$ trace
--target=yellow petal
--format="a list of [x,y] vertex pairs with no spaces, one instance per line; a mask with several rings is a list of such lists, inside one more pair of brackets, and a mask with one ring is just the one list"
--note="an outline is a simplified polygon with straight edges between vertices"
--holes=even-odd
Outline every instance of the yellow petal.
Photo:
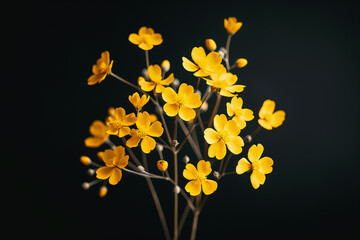
[[121,146],[116,147],[113,151],[114,151],[116,157],[116,161],[117,161],[121,160],[119,159],[125,156],[125,148]]
[[110,60],[110,56],[109,51],[105,51],[101,53],[101,58],[107,66],[108,64],[109,66]]
[[200,64],[204,62],[206,57],[206,54],[203,48],[201,47],[195,47],[192,49],[191,56],[193,60],[196,64]]
[[115,111],[115,116],[116,120],[118,120],[122,122],[122,121],[124,118],[126,114],[125,110],[123,108],[119,107],[120,108],[116,108]]
[[106,138],[89,137],[87,138],[86,138],[84,142],[86,147],[96,148],[100,146],[105,142]]
[[182,98],[183,102],[184,105],[191,108],[196,108],[200,107],[202,103],[200,95],[197,93],[192,93],[187,95]]
[[165,102],[170,103],[172,104],[176,102],[177,98],[177,94],[176,93],[172,88],[168,87],[162,92],[162,97]]
[[181,107],[180,105],[179,114],[180,118],[184,120],[185,121],[189,121],[195,118],[196,114],[195,111],[191,108],[187,107],[183,105]]
[[155,93],[162,93],[165,89],[165,87],[163,85],[159,84],[157,86],[156,84]]
[[150,78],[153,82],[158,83],[161,81],[162,77],[162,71],[160,66],[158,65],[150,65],[148,68],[148,74]]
[[183,67],[188,71],[190,72],[194,72],[198,70],[199,68],[199,67],[185,57],[182,57],[183,62],[182,63]]
[[127,115],[123,118],[122,125],[126,126],[130,126],[136,123],[137,119],[134,113],[132,113]]
[[130,128],[128,127],[122,126],[124,127],[121,127],[118,131],[118,136],[121,138],[129,134],[130,134]]
[[189,163],[189,165],[188,163],[183,171],[183,176],[188,180],[192,180],[197,179],[198,173],[198,172],[194,165]]
[[261,119],[265,117],[266,114],[273,114],[275,107],[275,102],[271,100],[265,100],[259,112],[259,116]]
[[235,136],[237,137],[232,138],[232,140],[228,142],[226,142],[226,144],[228,148],[230,151],[231,152],[236,155],[241,153],[242,151],[242,146],[244,146],[244,142],[242,138],[239,136]]
[[202,173],[206,176],[208,176],[211,172],[212,171],[211,167],[211,163],[208,161],[200,160],[197,165],[197,168],[198,172]]
[[235,120],[231,120],[227,121],[224,127],[224,130],[227,130],[231,135],[235,135],[236,136],[240,134],[240,128],[236,122]]
[[148,112],[144,111],[144,112],[141,113],[141,112],[138,113],[137,122],[136,120],[136,125],[138,128],[139,129],[148,129],[150,126],[151,122],[150,115],[149,116]]
[[259,171],[260,172],[264,174],[268,174],[272,172],[273,168],[272,169],[273,161],[270,157],[264,157],[259,160],[259,162],[260,166]]
[[133,129],[130,134],[131,136],[131,138],[126,141],[126,145],[130,148],[135,147],[137,147],[141,138],[137,133],[137,131]]
[[142,139],[141,144],[141,148],[143,152],[147,154],[154,149],[156,145],[156,141],[152,138],[148,136],[146,136]]
[[216,68],[217,66],[218,68],[222,61],[222,59],[218,52],[213,52],[209,53],[206,57],[206,64],[210,66],[211,69],[212,67],[212,70],[215,70],[214,72],[216,72],[217,69]]
[[142,42],[142,44],[141,42],[139,46],[138,44],[139,48],[140,48],[144,50],[151,50],[153,47],[153,45],[148,42]]
[[240,129],[244,129],[246,127],[246,123],[242,118],[238,116],[235,116],[231,119],[235,121]]
[[150,82],[146,81],[143,77],[139,77],[138,79],[138,83],[140,86],[142,90],[147,92],[151,91],[155,88],[156,84],[154,82]]
[[104,151],[102,155],[102,159],[107,165],[111,165],[113,164],[113,160],[114,160],[116,156],[114,152],[115,151],[113,151],[109,149],[108,149]]
[[158,33],[154,34],[153,34],[151,38],[151,43],[154,45],[159,45],[163,42],[162,35]]
[[103,122],[98,120],[95,120],[91,125],[89,129],[90,133],[95,137],[101,138],[109,136],[106,133],[106,128],[107,128]]
[[213,193],[213,192],[217,190],[218,185],[216,181],[212,180],[209,180],[207,179],[202,182],[202,189],[205,195],[209,195]]
[[268,130],[272,130],[272,127],[271,122],[261,119],[258,119],[258,121],[259,125]]
[[237,166],[236,167],[236,173],[239,174],[239,175],[244,173],[245,172],[249,171],[251,168],[251,164],[245,159],[247,158],[241,158],[238,162]]
[[263,145],[259,143],[258,145],[252,145],[248,151],[248,157],[251,162],[254,162],[259,160],[264,150],[264,149]]
[[88,78],[88,85],[94,85],[99,82],[100,82],[103,76],[104,75],[99,74],[95,74],[93,75]]
[[205,129],[204,133],[204,137],[208,144],[213,144],[219,141],[219,136],[218,131],[217,133],[214,129],[210,128],[206,128],[208,129]]
[[112,185],[115,185],[121,180],[122,176],[122,171],[120,169],[114,168],[113,169],[109,179],[109,183]]
[[160,84],[164,86],[171,84],[174,80],[174,74],[172,73],[165,79],[160,81]]
[[178,104],[174,104],[166,103],[163,107],[163,108],[165,112],[168,116],[172,117],[177,115],[180,109],[180,108]]
[[109,178],[111,174],[113,169],[114,169],[114,167],[110,167],[104,166],[105,167],[101,167],[96,170],[96,176],[98,179],[102,179],[103,180]]
[[194,92],[194,88],[190,85],[185,84],[187,83],[183,83],[179,86],[178,93],[179,94],[187,95],[190,94]]
[[253,112],[252,110],[248,109],[243,109],[242,112],[241,118],[246,121],[250,121],[253,120],[254,117]]
[[162,123],[158,121],[157,121],[153,123],[152,123],[150,127],[149,126],[148,134],[151,136],[155,137],[159,137],[163,134],[163,130]]
[[285,112],[281,110],[278,111],[277,111],[272,115],[271,119],[271,123],[272,127],[276,128],[282,125],[282,124],[285,119]]
[[218,131],[220,131],[224,129],[225,125],[227,122],[227,117],[223,114],[219,115],[216,115],[214,118],[214,128]]
[[193,180],[186,184],[185,189],[186,191],[190,193],[191,196],[196,196],[200,194],[201,190],[201,183],[199,181]]
[[209,157],[213,158],[214,156],[219,160],[223,159],[225,157],[226,153],[226,147],[224,142],[223,141],[219,141],[215,143],[210,145],[209,150],[208,148],[208,153]]
[[263,184],[264,184],[265,180],[266,179],[265,174],[261,173],[258,171],[253,171],[253,172],[250,177],[251,182],[254,189],[260,188],[258,187]]
[[134,33],[132,33],[131,35],[130,33],[128,40],[132,43],[136,45],[139,45],[141,41],[141,40],[140,36]]

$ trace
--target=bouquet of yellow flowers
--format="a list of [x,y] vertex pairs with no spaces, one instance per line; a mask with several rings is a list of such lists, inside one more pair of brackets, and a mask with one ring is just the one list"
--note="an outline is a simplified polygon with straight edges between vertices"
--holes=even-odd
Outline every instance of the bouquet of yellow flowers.
[[[110,148],[98,153],[98,162],[86,156],[79,158],[84,165],[92,166],[96,169],[89,169],[89,173],[96,176],[96,180],[83,183],[83,188],[88,189],[95,184],[102,182],[99,192],[100,197],[104,197],[108,192],[107,184],[116,185],[121,181],[123,173],[134,174],[145,178],[153,197],[162,225],[166,239],[178,239],[189,212],[193,212],[193,222],[191,232],[191,239],[195,239],[199,215],[209,196],[217,190],[220,179],[231,174],[243,174],[250,171],[250,181],[254,189],[264,184],[267,175],[273,171],[273,161],[270,157],[262,156],[265,148],[260,143],[252,145],[245,156],[241,158],[237,155],[242,154],[245,144],[250,144],[255,136],[262,128],[269,130],[279,127],[285,119],[285,111],[275,111],[275,101],[265,100],[259,112],[258,127],[252,134],[241,137],[240,133],[254,117],[253,111],[244,107],[244,100],[238,95],[246,89],[244,85],[238,83],[238,77],[230,72],[235,68],[244,68],[248,63],[245,58],[239,58],[231,66],[229,57],[230,43],[233,35],[243,26],[234,16],[224,20],[224,26],[228,34],[226,46],[216,51],[217,46],[214,40],[206,38],[205,43],[208,54],[202,46],[192,48],[191,58],[182,57],[182,67],[196,78],[186,83],[181,83],[170,72],[170,61],[164,60],[159,64],[150,64],[149,51],[163,42],[162,35],[147,27],[141,27],[137,33],[132,33],[128,36],[129,41],[145,51],[146,68],[135,84],[113,73],[113,62],[108,51],[101,52],[101,57],[92,68],[93,75],[88,78],[88,85],[100,83],[109,75],[136,90],[128,99],[135,109],[126,109],[120,106],[109,109],[109,115],[105,122],[95,120],[90,127],[91,137],[85,138],[85,145],[94,149],[106,143]],[[173,186],[174,209],[173,230],[171,234],[152,179],[157,179],[170,182]],[[187,203],[179,222],[179,194]],[[191,146],[195,160],[184,152],[186,142]],[[226,113],[218,113],[221,100],[226,100]],[[154,104],[155,112],[151,113],[144,110],[145,105]],[[229,161],[237,161],[236,168],[228,171]],[[180,176],[188,180],[184,187],[179,184]],[[208,103],[212,96],[216,97],[215,105],[210,107]],[[209,119],[204,118],[206,111],[212,112]],[[141,156],[137,156],[133,148],[139,148]],[[149,165],[156,166],[158,170],[151,172]],[[168,151],[170,158],[164,158],[163,151]],[[185,165],[179,164],[180,156]],[[182,130],[182,135],[178,134],[178,129]],[[151,152],[151,159],[146,159]]]

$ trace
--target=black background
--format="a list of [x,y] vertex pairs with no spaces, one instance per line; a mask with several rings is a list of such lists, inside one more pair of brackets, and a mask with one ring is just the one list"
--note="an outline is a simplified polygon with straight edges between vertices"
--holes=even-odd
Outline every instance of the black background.
[[[197,239],[230,239],[275,237],[279,239],[315,239],[330,235],[340,237],[358,235],[356,229],[359,225],[359,204],[360,168],[358,148],[359,144],[359,10],[355,4],[326,2],[276,3],[214,2],[194,3],[173,2],[162,3],[123,2],[75,3],[1,4],[1,11],[1,69],[2,148],[1,152],[2,200],[2,228],[14,236],[63,238],[75,237],[80,239],[116,237],[120,239],[164,239],[161,225],[145,180],[125,173],[122,180],[116,187],[109,187],[109,194],[104,198],[97,197],[98,185],[85,192],[80,185],[95,178],[87,175],[87,168],[80,164],[79,157],[84,154],[95,157],[96,150],[84,148],[83,139],[89,136],[88,127],[94,119],[105,120],[109,106],[131,108],[126,96],[135,92],[109,76],[100,85],[88,86],[87,79],[91,74],[91,68],[104,50],[108,50],[114,62],[113,72],[135,83],[145,63],[144,52],[127,40],[130,33],[135,32],[143,25],[152,27],[163,36],[164,43],[150,51],[150,64],[160,64],[163,59],[171,61],[171,70],[181,82],[194,83],[195,78],[181,67],[181,56],[190,57],[191,48],[204,45],[205,38],[213,38],[220,47],[225,45],[227,35],[223,27],[223,18],[234,16],[245,24],[232,40],[230,50],[230,62],[244,56],[250,62],[246,68],[234,71],[247,89],[239,95],[244,98],[245,106],[257,113],[265,99],[275,99],[278,109],[285,110],[287,115],[283,126],[272,131],[261,130],[254,143],[261,142],[265,148],[264,154],[274,159],[274,170],[258,190],[252,189],[248,174],[230,176],[220,181],[218,190],[210,197],[200,217]],[[172,213],[171,184],[154,181],[171,227]],[[189,217],[182,235],[183,240],[189,238],[191,221]],[[254,120],[242,133],[249,133],[256,128],[257,124]],[[149,158],[149,164],[155,164],[156,154]],[[232,168],[237,163],[234,157]]]

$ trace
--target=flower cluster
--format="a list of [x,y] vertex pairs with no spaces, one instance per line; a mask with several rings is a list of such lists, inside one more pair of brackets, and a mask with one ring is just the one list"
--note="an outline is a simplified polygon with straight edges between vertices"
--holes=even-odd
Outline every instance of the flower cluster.
[[[135,84],[112,72],[113,64],[108,51],[104,51],[93,67],[93,75],[88,78],[88,85],[100,83],[109,75],[136,90],[127,98],[134,108],[125,110],[124,105],[109,109],[109,114],[104,122],[97,120],[90,125],[91,137],[85,138],[85,145],[93,149],[105,144],[111,148],[98,153],[99,163],[84,155],[79,159],[85,165],[97,168],[89,171],[90,175],[96,173],[96,180],[82,185],[86,189],[98,182],[104,182],[98,194],[102,197],[108,193],[107,184],[116,185],[121,181],[123,173],[139,175],[146,178],[157,208],[163,226],[166,239],[171,239],[157,194],[151,179],[161,179],[169,182],[173,186],[174,198],[174,239],[179,238],[178,205],[178,196],[180,192],[188,206],[194,213],[194,223],[208,198],[201,198],[203,194],[208,196],[216,192],[220,180],[225,176],[250,172],[250,183],[255,190],[265,183],[265,175],[272,172],[273,160],[269,157],[261,157],[264,151],[263,144],[249,145],[261,129],[271,130],[282,125],[285,118],[285,112],[281,110],[275,111],[275,100],[265,100],[259,111],[258,126],[251,135],[241,136],[242,131],[255,117],[253,111],[247,108],[241,95],[245,88],[244,82],[239,82],[238,76],[232,71],[236,69],[241,70],[249,63],[245,58],[237,58],[231,66],[229,56],[231,38],[241,29],[243,24],[234,17],[224,18],[224,27],[227,32],[226,48],[217,49],[217,43],[212,39],[205,39],[205,47],[197,46],[190,51],[191,58],[182,57],[182,68],[196,78],[183,82],[179,81],[170,71],[170,61],[164,60],[160,63],[151,65],[149,61],[149,51],[163,42],[162,35],[147,27],[141,27],[138,32],[129,34],[128,40],[145,52],[146,66]],[[152,104],[156,108],[153,113],[146,111],[147,104]],[[164,159],[163,151],[169,151],[174,158]],[[197,159],[191,159],[186,154],[191,148]],[[149,172],[149,165],[157,166],[158,172]],[[209,101],[212,96],[216,97],[215,105],[209,106]],[[238,156],[248,147],[247,158]],[[132,148],[139,148],[141,152],[140,158],[135,153]],[[228,171],[228,164],[237,163],[233,170]],[[226,104],[226,110],[220,107],[222,99]],[[183,187],[179,175],[183,177],[186,183]],[[194,227],[191,238],[195,238]],[[148,161],[146,155],[151,156]],[[174,171],[171,174],[168,168]],[[183,161],[177,161],[182,157]],[[204,147],[200,148],[202,142]]]

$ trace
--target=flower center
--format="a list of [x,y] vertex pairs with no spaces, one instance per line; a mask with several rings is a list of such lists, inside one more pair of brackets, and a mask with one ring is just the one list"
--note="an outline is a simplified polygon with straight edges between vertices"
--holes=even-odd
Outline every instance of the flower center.
[[232,138],[231,134],[226,130],[222,130],[221,132],[220,130],[218,137],[219,137],[219,141],[221,141],[225,142],[225,143],[230,141]]
[[114,122],[115,128],[120,129],[122,127],[122,123],[119,121],[117,120]]
[[198,172],[197,178],[197,182],[198,181],[201,183],[205,180],[207,179],[205,175],[205,174]]
[[271,120],[272,115],[268,113],[269,114],[265,114],[264,119],[265,121],[270,122]]
[[139,131],[137,133],[140,138],[143,138],[148,135],[145,131],[141,130],[137,130]]
[[252,166],[252,170],[258,170],[260,168],[260,164],[259,161],[254,161],[256,162],[253,162],[251,166]]

